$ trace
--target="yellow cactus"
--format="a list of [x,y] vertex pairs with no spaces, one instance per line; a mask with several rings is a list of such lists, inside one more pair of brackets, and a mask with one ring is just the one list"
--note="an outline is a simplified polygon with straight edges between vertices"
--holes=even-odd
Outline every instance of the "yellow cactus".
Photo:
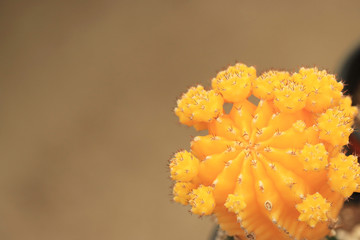
[[335,146],[339,145],[342,146],[348,144],[349,140],[349,135],[352,133],[353,129],[351,128],[352,120],[350,117],[345,114],[343,109],[338,108],[328,109],[318,119],[318,125],[320,132],[319,137],[324,140],[328,141],[330,143]]
[[192,207],[191,212],[200,215],[209,215],[212,213],[215,206],[215,202],[213,194],[213,188],[209,186],[200,185],[197,189],[195,189],[191,192],[190,197],[189,203],[190,203]]
[[280,71],[270,71],[264,73],[253,81],[252,83],[253,89],[253,94],[260,99],[263,99],[270,100],[274,98],[274,90],[279,87],[280,82],[282,82],[290,78],[290,74],[288,72]]
[[344,84],[337,82],[335,76],[331,74],[329,74],[324,70],[320,71],[316,68],[312,68],[308,69],[302,67],[298,73],[294,74],[293,78],[298,81],[304,83],[307,95],[306,107],[309,111],[316,112],[321,112],[330,107],[339,100],[342,96],[341,90],[342,90]]
[[296,205],[296,209],[300,212],[299,220],[304,221],[308,223],[310,227],[314,228],[319,221],[328,221],[328,217],[327,215],[329,211],[330,207],[330,203],[328,202],[317,192],[317,193],[310,195],[308,195],[304,201],[300,204]]
[[280,111],[285,112],[295,112],[300,110],[305,107],[306,103],[306,98],[305,89],[304,85],[300,82],[297,82],[293,80],[295,79],[291,79],[284,81],[280,82],[279,86],[275,88],[274,92],[275,100],[274,102]]
[[190,194],[192,190],[193,190],[195,186],[193,183],[189,182],[183,182],[177,181],[179,182],[176,182],[173,188],[174,201],[178,202],[186,206],[191,198]]
[[225,101],[230,102],[237,102],[243,100],[249,96],[251,92],[251,86],[252,82],[256,77],[256,71],[254,67],[248,67],[243,64],[238,64],[230,67],[224,71],[219,72],[216,77],[212,81],[212,86],[215,91],[221,93]]
[[175,154],[174,158],[172,159],[170,163],[171,175],[172,179],[178,181],[190,181],[197,175],[199,166],[199,161],[193,154],[188,152],[189,151],[184,150]]
[[245,209],[246,205],[246,204],[244,201],[244,197],[240,195],[229,194],[225,204],[223,205],[231,212],[233,212],[237,214],[241,211]]
[[[191,152],[184,151],[176,153],[170,164],[171,177],[175,182],[173,193],[175,201],[191,206],[191,212],[200,215],[215,215],[221,228],[229,235],[245,239],[320,239],[329,233],[329,227],[337,217],[345,199],[349,197],[353,191],[360,191],[360,167],[355,156],[345,156],[342,152],[343,145],[348,144],[348,138],[352,131],[353,118],[357,113],[357,109],[351,106],[351,99],[342,95],[342,83],[337,82],[334,76],[316,68],[302,68],[296,73],[269,71],[256,78],[256,69],[242,64],[237,64],[221,72],[212,81],[213,90],[205,90],[201,85],[189,90],[179,101],[175,112],[182,123],[200,130],[207,129],[208,135],[195,137],[191,143]],[[247,99],[252,94],[259,98],[261,102],[256,106]],[[232,109],[228,114],[223,111],[224,102],[232,102]]]
[[299,157],[302,161],[303,159],[304,170],[321,170],[325,168],[328,164],[328,153],[325,148],[324,144],[320,143],[315,145],[307,144],[304,147],[301,151]]
[[195,87],[190,88],[188,92],[179,100],[175,109],[175,113],[179,118],[181,123],[185,124],[189,126],[194,126],[198,130],[202,129],[207,126],[203,123],[211,122],[214,117],[218,116],[222,111],[223,99],[219,94],[212,90],[207,92],[202,86]]
[[346,199],[355,191],[360,190],[359,185],[360,176],[359,175],[359,170],[357,162],[357,157],[351,155],[346,157],[344,154],[338,154],[337,156],[331,159],[330,163],[329,176],[330,184],[333,190],[340,192]]

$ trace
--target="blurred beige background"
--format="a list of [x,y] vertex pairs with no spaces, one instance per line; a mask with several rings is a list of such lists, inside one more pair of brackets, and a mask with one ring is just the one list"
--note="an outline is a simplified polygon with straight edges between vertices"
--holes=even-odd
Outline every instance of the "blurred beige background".
[[222,68],[237,61],[256,66],[259,72],[272,68],[295,70],[300,66],[317,66],[336,72],[343,61],[359,42],[360,2],[327,0],[311,1],[246,1],[235,0],[221,1],[209,0],[189,1],[183,0],[142,1],[0,1],[0,240],[49,240],[182,239],[207,239],[213,226],[211,219],[201,219],[188,213],[187,208],[171,202],[167,162],[173,152],[181,148],[189,148],[189,139],[197,133],[189,128],[179,125],[172,111],[178,96],[190,86],[201,83],[209,87],[209,80]]

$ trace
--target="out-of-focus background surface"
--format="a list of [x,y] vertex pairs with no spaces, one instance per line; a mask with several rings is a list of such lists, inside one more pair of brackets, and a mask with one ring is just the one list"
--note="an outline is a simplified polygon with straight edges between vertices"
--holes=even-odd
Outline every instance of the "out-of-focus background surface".
[[210,80],[218,70],[237,61],[256,66],[259,73],[267,69],[278,68],[292,71],[303,65],[315,66],[337,72],[343,61],[359,42],[360,2],[327,0],[311,1],[220,1],[210,0],[188,1],[179,0],[152,1],[0,1],[0,223],[0,240],[50,240],[180,239],[207,239],[213,226],[211,219],[201,219],[188,213],[187,208],[171,202],[171,182],[168,177],[167,162],[173,152],[181,148],[188,149],[190,137],[196,135],[195,130],[179,125],[172,111],[178,96],[190,86],[201,83],[209,87]]

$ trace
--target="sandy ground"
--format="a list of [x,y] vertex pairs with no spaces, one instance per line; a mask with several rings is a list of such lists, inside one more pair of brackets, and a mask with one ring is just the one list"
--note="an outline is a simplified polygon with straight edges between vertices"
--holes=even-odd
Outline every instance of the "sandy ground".
[[336,72],[346,57],[359,42],[360,1],[242,1],[236,0],[222,1],[208,0],[190,1],[178,0],[156,1],[0,1],[0,222],[0,240],[57,240],[174,239],[207,239],[213,226],[211,220],[189,215],[187,208],[171,202],[167,163],[172,153],[181,148],[189,148],[189,140],[197,132],[178,124],[172,110],[178,97],[190,86],[201,83],[209,87],[209,80],[224,67],[239,61],[256,66],[259,72],[272,68],[295,70],[300,66],[317,66]]

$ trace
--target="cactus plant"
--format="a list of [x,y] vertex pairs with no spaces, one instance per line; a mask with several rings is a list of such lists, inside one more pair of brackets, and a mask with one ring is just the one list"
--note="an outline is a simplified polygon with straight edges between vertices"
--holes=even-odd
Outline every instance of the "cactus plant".
[[[191,151],[182,150],[176,153],[170,161],[170,174],[175,183],[173,189],[174,200],[184,205],[190,205],[192,213],[200,215],[215,215],[221,229],[231,236],[242,239],[320,239],[329,233],[345,200],[355,191],[360,191],[360,168],[354,155],[346,156],[343,152],[343,146],[348,144],[348,138],[352,131],[353,118],[357,113],[357,108],[351,106],[351,99],[342,95],[343,84],[337,81],[335,76],[317,68],[302,68],[296,73],[277,71],[269,71],[257,76],[255,68],[238,63],[218,73],[212,81],[212,90],[205,90],[203,86],[192,87],[178,100],[175,112],[181,123],[199,130],[208,130],[208,135],[195,137],[191,142]],[[223,108],[224,103],[232,103],[232,110],[226,114]],[[257,106],[248,100],[252,94],[260,100]]]

